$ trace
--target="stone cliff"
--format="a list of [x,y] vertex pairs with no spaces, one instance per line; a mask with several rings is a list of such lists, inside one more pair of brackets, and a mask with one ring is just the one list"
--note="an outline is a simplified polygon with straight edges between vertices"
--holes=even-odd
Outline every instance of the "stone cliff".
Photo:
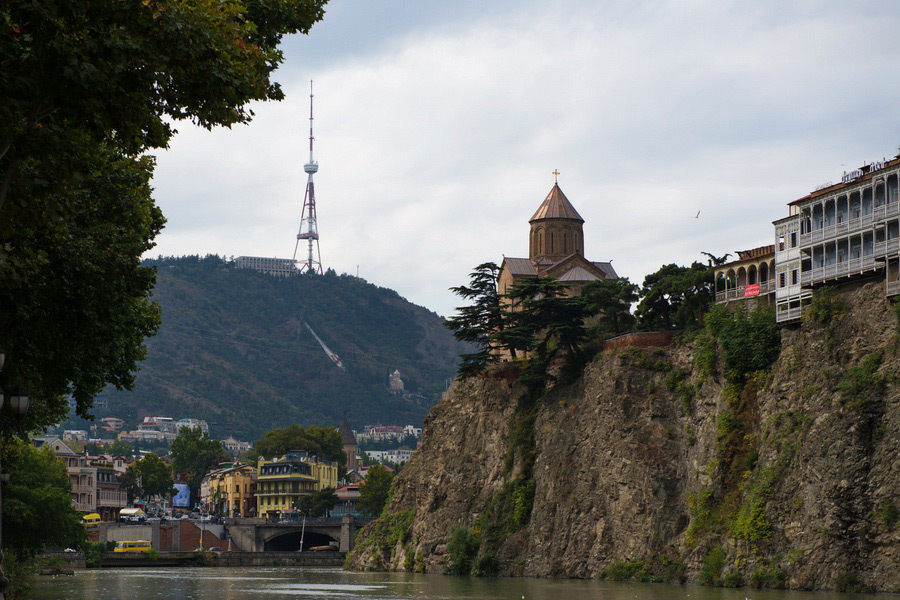
[[[820,299],[814,317],[781,331],[781,351],[773,365],[736,385],[728,379],[721,355],[702,335],[660,349],[614,349],[599,353],[576,382],[550,390],[527,417],[522,405],[523,390],[509,369],[455,383],[427,418],[422,448],[401,473],[385,513],[361,532],[350,563],[353,568],[442,571],[450,560],[448,545],[453,529],[463,527],[480,541],[474,563],[476,572],[551,577],[596,577],[816,589],[900,591],[900,359],[897,318],[878,281],[847,286],[836,297]],[[756,341],[747,338],[747,353]]]

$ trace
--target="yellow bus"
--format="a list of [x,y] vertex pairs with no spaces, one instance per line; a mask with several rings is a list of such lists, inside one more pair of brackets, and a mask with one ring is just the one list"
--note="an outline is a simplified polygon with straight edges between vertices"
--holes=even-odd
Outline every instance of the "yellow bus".
[[114,550],[115,553],[126,552],[148,552],[151,548],[151,541],[142,540],[140,541],[117,541]]

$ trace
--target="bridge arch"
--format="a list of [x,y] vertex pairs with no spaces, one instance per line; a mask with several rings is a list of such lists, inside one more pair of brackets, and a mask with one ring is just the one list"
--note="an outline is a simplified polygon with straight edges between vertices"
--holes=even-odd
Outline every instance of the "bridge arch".
[[331,535],[331,532],[326,532],[314,527],[307,527],[304,533],[300,527],[281,532],[276,532],[265,539],[264,544],[263,551],[296,551],[300,550],[301,536],[302,534],[303,548],[308,549],[312,547],[329,545],[333,542],[339,544],[340,540]]

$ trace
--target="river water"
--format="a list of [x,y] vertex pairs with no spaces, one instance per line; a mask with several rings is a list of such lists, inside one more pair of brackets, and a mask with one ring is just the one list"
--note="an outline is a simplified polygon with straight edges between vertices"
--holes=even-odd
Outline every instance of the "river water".
[[338,568],[280,567],[238,567],[234,568],[183,568],[78,570],[75,576],[37,577],[32,592],[33,600],[232,600],[292,599],[341,600],[447,600],[452,599],[481,600],[710,600],[844,600],[865,598],[864,596],[826,592],[774,591],[767,590],[710,588],[686,585],[618,583],[589,580],[559,580],[516,578],[473,578],[397,573],[363,573],[346,571]]

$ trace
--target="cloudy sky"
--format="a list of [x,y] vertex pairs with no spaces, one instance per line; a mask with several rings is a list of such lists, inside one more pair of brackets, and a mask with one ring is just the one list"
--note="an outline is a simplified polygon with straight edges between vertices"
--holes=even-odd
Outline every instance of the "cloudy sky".
[[611,260],[618,273],[636,282],[665,263],[690,264],[703,250],[719,254],[771,243],[771,221],[787,214],[786,203],[864,163],[896,155],[900,144],[900,5],[894,0],[857,2],[680,0],[676,1],[515,0],[437,2],[370,0],[333,0],[309,35],[285,39],[285,63],[276,76],[288,95],[284,102],[254,105],[256,117],[250,125],[210,132],[182,124],[170,150],[160,153],[153,187],[169,222],[150,255],[217,254],[292,257],[306,182],[302,166],[308,159],[309,80],[315,80],[316,194],[323,266],[360,276],[446,316],[459,304],[447,288],[464,283],[473,265],[507,256],[527,256],[528,219],[552,187],[554,169],[560,170],[559,184],[585,220],[585,251],[590,260]]

